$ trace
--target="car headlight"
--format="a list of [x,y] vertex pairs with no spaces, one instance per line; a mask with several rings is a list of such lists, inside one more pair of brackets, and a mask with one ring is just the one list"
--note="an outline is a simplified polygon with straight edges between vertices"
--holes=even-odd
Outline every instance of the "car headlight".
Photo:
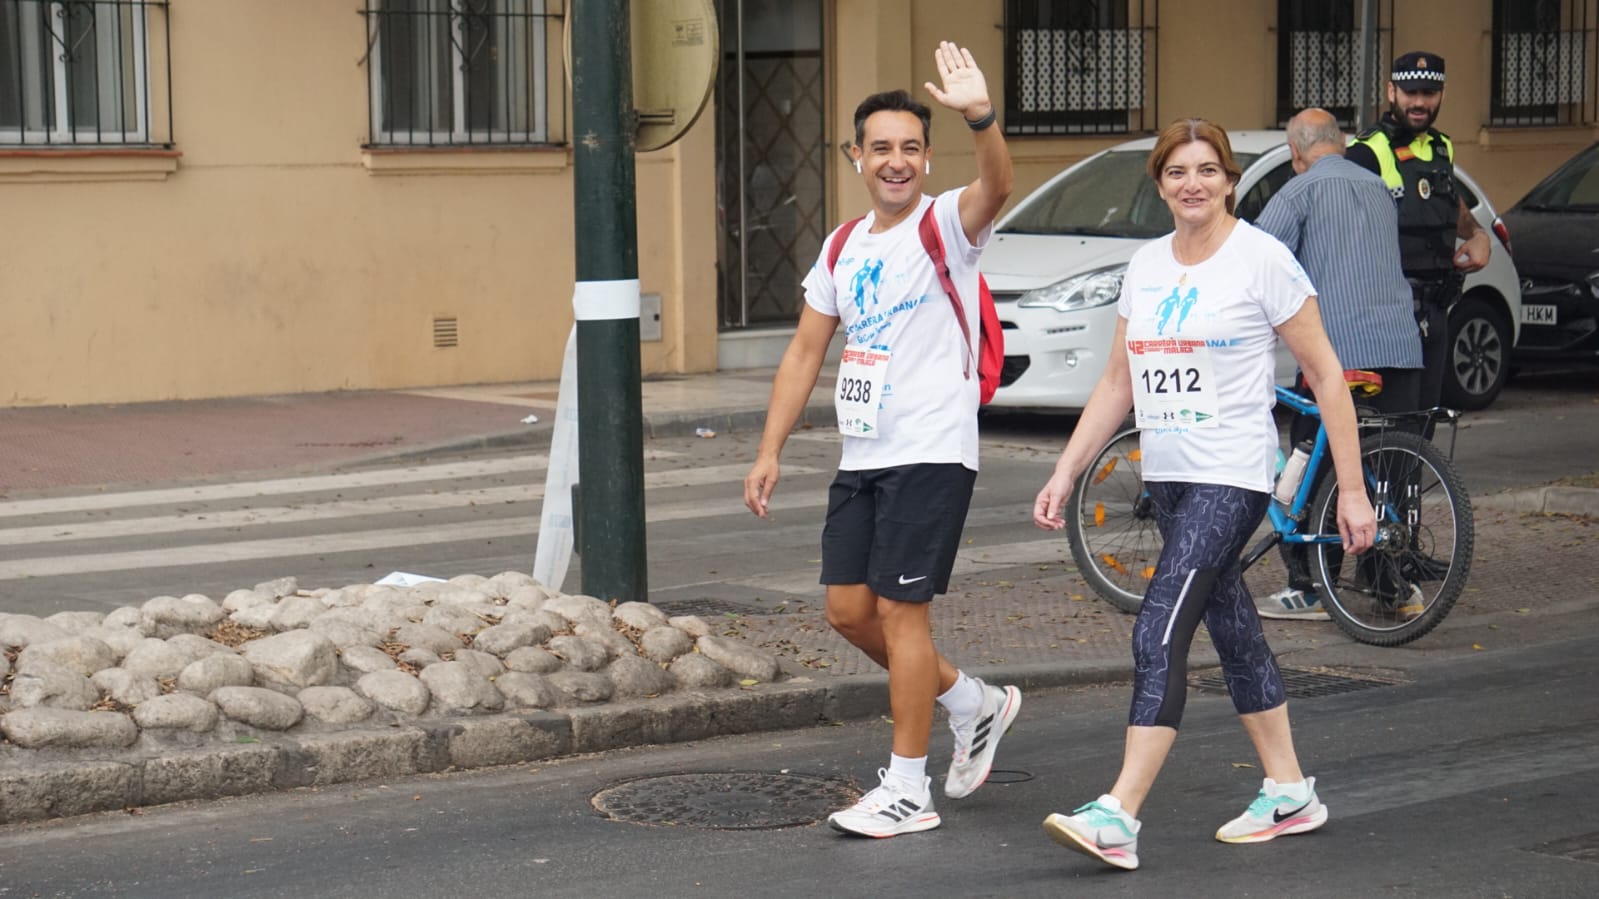
[[1080,274],[1047,286],[1026,292],[1018,300],[1018,306],[1025,308],[1051,308],[1059,312],[1065,312],[1102,306],[1114,303],[1119,299],[1127,265],[1121,264]]

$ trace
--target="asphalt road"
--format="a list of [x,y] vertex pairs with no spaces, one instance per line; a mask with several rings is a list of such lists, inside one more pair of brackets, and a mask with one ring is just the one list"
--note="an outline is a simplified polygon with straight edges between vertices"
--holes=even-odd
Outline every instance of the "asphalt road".
[[[1000,750],[1001,777],[1022,782],[987,785],[967,800],[941,802],[942,829],[883,841],[848,838],[819,825],[740,831],[617,822],[599,815],[590,800],[600,790],[635,778],[692,772],[746,772],[870,780],[889,738],[882,721],[617,752],[538,765],[151,809],[0,829],[0,896],[282,896],[799,897],[1270,896],[1449,896],[1584,897],[1599,894],[1599,807],[1588,800],[1599,787],[1599,695],[1591,626],[1565,622],[1531,645],[1387,672],[1406,683],[1291,702],[1301,756],[1332,816],[1323,830],[1250,847],[1221,844],[1211,834],[1252,799],[1261,774],[1225,697],[1193,692],[1177,749],[1143,814],[1139,872],[1121,873],[1054,845],[1038,828],[1045,815],[1089,801],[1108,786],[1120,755],[1127,687],[1035,693]],[[665,796],[664,816],[691,814],[696,799]],[[935,734],[933,774],[942,775],[949,736]],[[725,796],[696,801],[742,804]]]
[[[265,485],[201,484],[180,491],[147,484],[120,492],[92,491],[77,508],[73,497],[17,498],[0,506],[0,605],[7,611],[41,614],[84,609],[107,611],[163,594],[202,593],[219,599],[234,589],[291,574],[312,587],[369,582],[395,570],[443,576],[531,569],[544,475],[542,456],[526,451],[376,466],[363,471],[286,479]],[[803,603],[817,601],[818,542],[827,485],[837,461],[836,434],[815,431],[798,433],[788,443],[772,521],[758,522],[741,505],[741,483],[759,435],[735,432],[710,440],[684,438],[653,440],[646,447],[648,583],[652,602],[711,600]],[[1491,410],[1466,416],[1456,444],[1456,460],[1473,495],[1598,471],[1592,449],[1599,436],[1599,372],[1530,375],[1516,380]],[[1064,537],[1039,531],[1030,524],[1029,507],[1073,425],[1070,416],[986,415],[982,472],[965,531],[967,545],[980,549],[1053,540],[1065,559]],[[576,566],[563,586],[579,590]]]

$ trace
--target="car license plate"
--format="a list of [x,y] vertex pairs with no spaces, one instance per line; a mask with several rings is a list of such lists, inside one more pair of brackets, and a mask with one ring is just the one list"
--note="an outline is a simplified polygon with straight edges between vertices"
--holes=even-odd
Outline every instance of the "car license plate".
[[1536,325],[1553,325],[1557,323],[1557,307],[1553,305],[1523,305],[1522,310],[1522,323]]

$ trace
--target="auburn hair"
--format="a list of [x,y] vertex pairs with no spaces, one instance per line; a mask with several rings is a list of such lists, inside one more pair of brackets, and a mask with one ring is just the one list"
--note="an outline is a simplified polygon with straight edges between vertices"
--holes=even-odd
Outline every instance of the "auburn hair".
[[[1161,172],[1172,154],[1179,148],[1190,143],[1199,142],[1207,143],[1214,149],[1230,183],[1236,186],[1240,181],[1242,172],[1232,152],[1227,132],[1222,127],[1202,118],[1192,117],[1177,120],[1166,127],[1160,134],[1148,160],[1147,170],[1150,177],[1158,183],[1161,179]],[[1229,215],[1234,214],[1236,195],[1236,191],[1227,194],[1226,209]]]

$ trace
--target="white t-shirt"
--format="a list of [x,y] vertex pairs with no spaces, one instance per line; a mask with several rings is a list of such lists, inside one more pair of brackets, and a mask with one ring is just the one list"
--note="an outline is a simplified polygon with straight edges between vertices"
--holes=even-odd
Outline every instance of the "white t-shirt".
[[[1213,256],[1192,267],[1177,263],[1169,234],[1138,250],[1130,262],[1117,312],[1127,320],[1128,353],[1133,375],[1133,392],[1147,410],[1165,400],[1169,408],[1188,400],[1201,414],[1170,426],[1145,427],[1141,435],[1144,479],[1230,485],[1253,491],[1271,490],[1278,437],[1273,417],[1275,328],[1296,314],[1316,290],[1290,251],[1274,238],[1240,220]],[[1172,393],[1188,391],[1180,401]]]
[[[876,213],[869,213],[852,231],[831,274],[827,270],[827,249],[834,236],[829,234],[819,258],[803,282],[806,302],[817,311],[841,319],[847,346],[885,349],[891,357],[878,406],[877,439],[844,435],[840,470],[864,470],[919,463],[959,463],[974,471],[978,469],[977,409],[980,401],[977,356],[980,327],[977,262],[992,229],[986,227],[975,245],[967,240],[959,219],[958,202],[962,187],[920,201],[916,210],[886,232],[871,233]],[[951,278],[960,296],[972,341],[970,351],[963,346],[963,332],[917,230],[929,203],[933,204]]]

